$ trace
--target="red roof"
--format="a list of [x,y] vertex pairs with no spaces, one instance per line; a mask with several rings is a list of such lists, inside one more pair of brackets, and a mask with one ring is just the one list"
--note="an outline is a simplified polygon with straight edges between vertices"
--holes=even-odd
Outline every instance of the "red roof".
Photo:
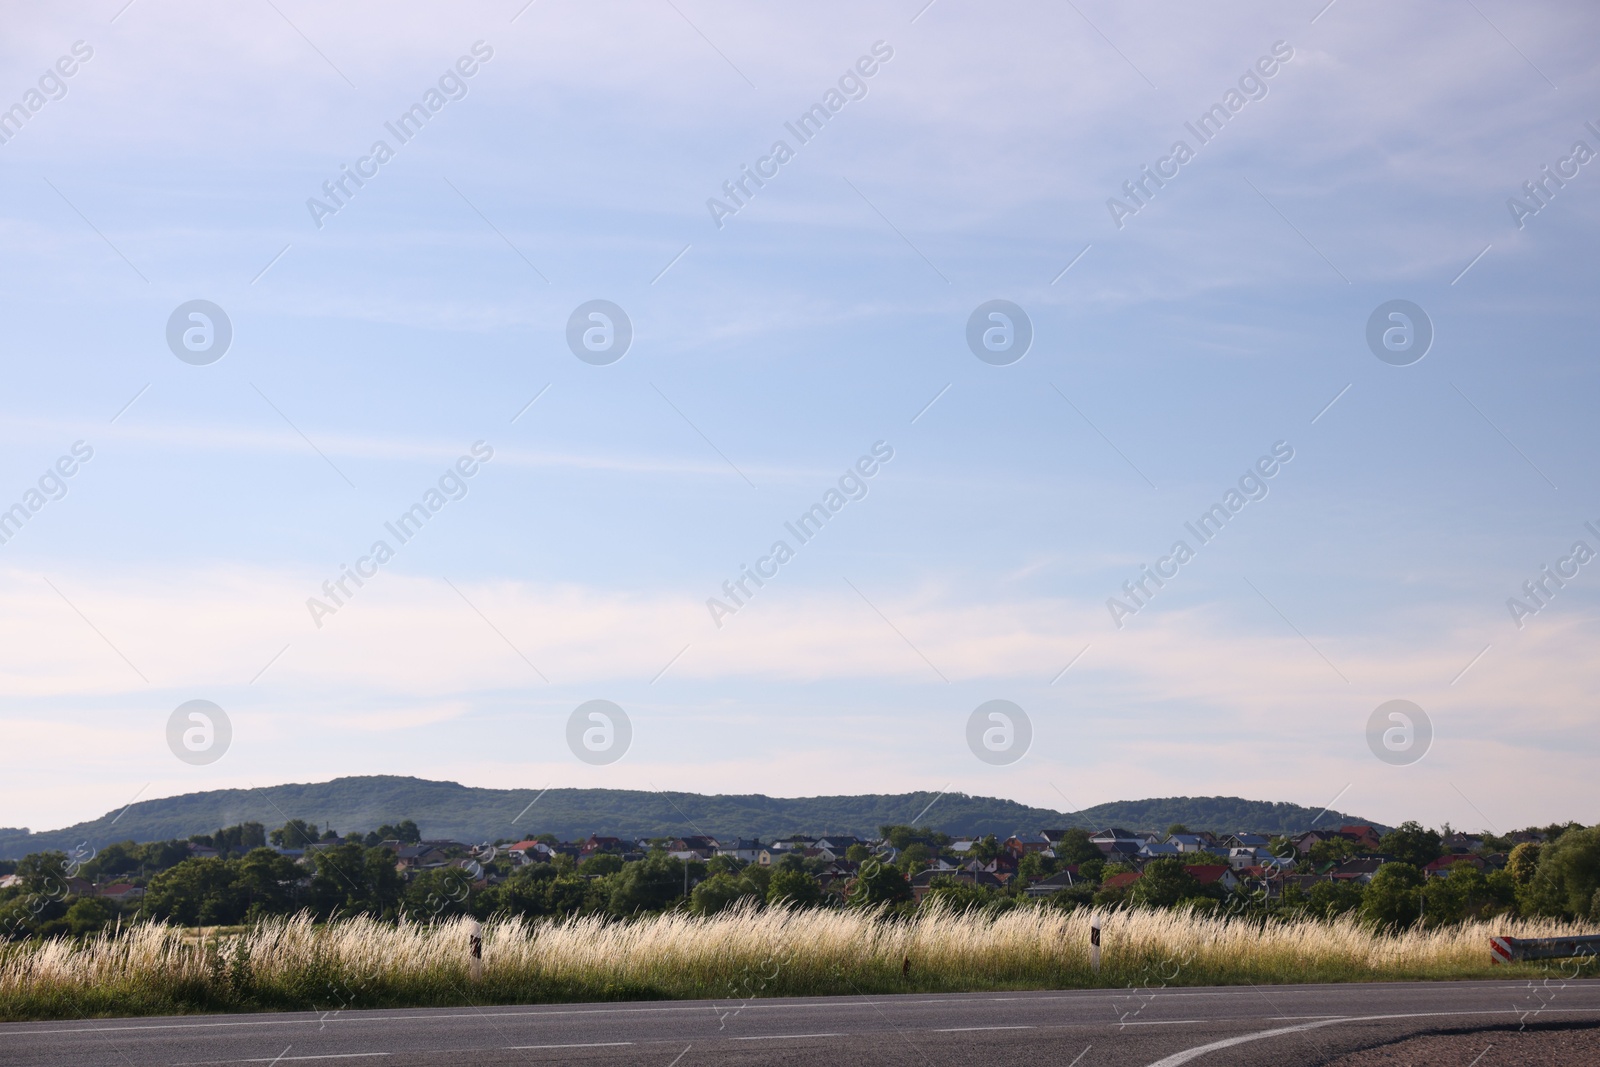
[[526,840],[507,846],[507,850],[529,850],[534,848],[541,843],[534,840]]
[[1103,887],[1109,889],[1121,889],[1130,885],[1141,877],[1142,872],[1123,872],[1104,879]]
[[1223,864],[1207,864],[1205,865],[1186,865],[1184,870],[1202,884],[1211,884],[1217,882],[1230,871],[1230,866]]

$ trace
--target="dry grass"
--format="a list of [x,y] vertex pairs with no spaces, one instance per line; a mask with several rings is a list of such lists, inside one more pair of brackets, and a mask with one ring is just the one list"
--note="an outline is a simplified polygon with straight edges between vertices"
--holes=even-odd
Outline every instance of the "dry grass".
[[1542,964],[1496,969],[1489,963],[1489,935],[1554,936],[1578,932],[1562,923],[1521,920],[1377,936],[1353,921],[1261,923],[1164,911],[1111,912],[1104,917],[1103,968],[1097,977],[1089,969],[1089,913],[1033,907],[992,916],[928,909],[907,920],[853,911],[729,911],[708,919],[673,913],[636,920],[497,921],[485,924],[482,983],[470,981],[466,921],[393,926],[360,919],[315,926],[307,917],[270,921],[242,933],[199,938],[175,928],[152,924],[123,930],[120,936],[11,945],[0,951],[0,1017],[8,1019],[251,1009],[340,1010],[359,1007],[621,999],[690,998],[737,1000],[758,996],[1017,989],[1466,978],[1540,973]]

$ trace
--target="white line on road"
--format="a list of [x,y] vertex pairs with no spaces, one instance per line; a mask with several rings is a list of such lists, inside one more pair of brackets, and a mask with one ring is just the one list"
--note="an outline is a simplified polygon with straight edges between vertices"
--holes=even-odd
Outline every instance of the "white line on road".
[[841,1033],[786,1034],[750,1036],[735,1037],[731,1039],[736,1041],[814,1038],[845,1036]]
[[1336,1018],[1289,1027],[1257,1032],[1218,1041],[1172,1054],[1149,1065],[1149,1067],[1177,1067],[1208,1053],[1259,1040],[1307,1030],[1340,1022],[1353,1020]]
[[605,1047],[628,1046],[635,1043],[627,1041],[617,1042],[571,1043],[561,1044],[548,1044],[524,1046],[505,1046],[505,1050],[523,1050],[592,1047]]
[[937,1029],[930,1031],[936,1033],[947,1033],[981,1031],[1010,1030],[1031,1029],[1036,1027],[1032,1025],[993,1025],[991,1026],[983,1026]]
[[[1294,1026],[1250,1033],[1175,1053],[1152,1063],[1147,1067],[1178,1067],[1207,1053],[1263,1039],[1290,1034],[1341,1023],[1387,1021],[1428,1018],[1500,1015],[1508,1014],[1506,1009],[1484,1010],[1388,1014],[1334,1017]],[[1593,1011],[1597,1009],[1565,1009],[1570,1012]]]

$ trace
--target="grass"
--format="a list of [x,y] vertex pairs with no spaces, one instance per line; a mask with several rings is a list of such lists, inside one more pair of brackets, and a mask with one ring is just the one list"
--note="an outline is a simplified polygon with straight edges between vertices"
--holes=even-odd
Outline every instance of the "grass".
[[276,920],[218,937],[158,924],[125,928],[117,935],[20,943],[0,948],[0,1017],[9,1020],[222,1011],[303,1010],[695,997],[734,1002],[754,997],[1071,988],[1155,988],[1165,985],[1497,978],[1554,973],[1552,964],[1490,965],[1489,936],[1549,937],[1582,932],[1549,920],[1515,920],[1379,935],[1351,920],[1262,923],[1169,911],[1114,911],[1104,915],[1102,970],[1094,975],[1089,962],[1089,912],[1030,907],[993,916],[928,908],[905,920],[856,911],[731,910],[707,919],[673,913],[623,922],[592,918],[550,921],[502,920],[485,923],[482,981],[469,978],[467,920],[391,925],[360,918],[316,925],[306,916]]

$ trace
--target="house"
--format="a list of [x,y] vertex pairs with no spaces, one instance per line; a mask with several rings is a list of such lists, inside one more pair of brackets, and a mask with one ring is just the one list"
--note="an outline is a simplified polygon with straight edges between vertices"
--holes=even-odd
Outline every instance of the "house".
[[747,863],[756,861],[763,846],[757,839],[747,839],[739,838],[728,844],[719,844],[716,850],[717,855],[730,857],[740,862]]
[[135,886],[129,883],[115,883],[99,889],[98,893],[100,897],[120,903],[136,900],[144,896],[146,892],[144,888]]
[[208,846],[203,846],[193,842],[188,843],[188,852],[189,858],[218,858],[220,854],[219,850]]
[[675,839],[669,844],[668,853],[682,853],[691,852],[696,853],[702,858],[707,858],[716,853],[718,846],[718,841],[713,837],[701,835],[692,835]]
[[1133,862],[1139,855],[1141,850],[1149,845],[1138,839],[1118,839],[1093,842],[1100,851],[1105,859],[1112,861]]
[[777,864],[783,857],[795,852],[795,849],[774,844],[759,851],[755,862],[761,866],[771,866]]
[[1458,831],[1444,837],[1441,843],[1446,850],[1453,852],[1474,852],[1484,847],[1484,840],[1480,837],[1475,837]]
[[1218,843],[1227,848],[1267,848],[1270,844],[1270,839],[1266,835],[1242,832],[1225,837]]
[[812,847],[816,842],[816,837],[802,834],[794,834],[773,842],[773,847],[784,849]]
[[1241,883],[1230,866],[1218,863],[1219,864],[1208,864],[1186,865],[1184,869],[1202,885],[1219,885],[1230,893]]
[[1264,860],[1270,858],[1275,859],[1267,849],[1250,847],[1233,847],[1228,849],[1228,857],[1229,865],[1236,871],[1260,865]]
[[1098,845],[1106,842],[1123,841],[1142,842],[1143,838],[1139,835],[1121,828],[1109,828],[1091,834],[1090,841]]
[[515,864],[519,866],[535,862],[546,862],[553,858],[554,852],[546,843],[530,839],[517,842],[506,847],[505,851]]
[[997,890],[1004,888],[1005,879],[986,872],[963,871],[954,873],[948,872],[922,871],[910,879],[914,902],[920,903],[933,887],[932,883],[935,878],[948,879],[959,883]]
[[1031,898],[1036,898],[1050,896],[1064,888],[1081,883],[1074,865],[1040,880],[1030,883],[1024,890],[1025,895]]
[[1385,856],[1361,856],[1351,858],[1336,866],[1327,876],[1336,881],[1353,881],[1362,884],[1370,883],[1373,876],[1381,865],[1389,859]]
[[1013,855],[1019,858],[1028,853],[1042,853],[1050,849],[1051,844],[1047,838],[1040,834],[1015,834],[1004,841],[1003,847]]
[[1290,839],[1298,852],[1302,855],[1307,855],[1315,845],[1339,836],[1337,832],[1332,831],[1310,830],[1294,836]]
[[1487,864],[1483,858],[1475,855],[1467,854],[1447,854],[1425,865],[1422,869],[1422,873],[1428,877],[1445,877],[1450,873],[1450,869],[1457,864],[1464,863],[1471,865],[1481,871],[1485,870]]
[[1145,861],[1156,858],[1177,856],[1181,855],[1181,850],[1177,844],[1169,842],[1149,843],[1143,845],[1138,852],[1139,857]]
[[1209,834],[1205,835],[1183,833],[1172,835],[1166,839],[1166,843],[1175,845],[1179,851],[1187,853],[1206,852],[1214,843],[1214,839]]
[[858,837],[846,835],[830,835],[815,841],[815,847],[832,852],[842,857],[847,850],[854,845],[868,845],[865,841]]
[[427,844],[418,844],[401,848],[396,854],[396,869],[402,873],[409,873],[417,870],[438,868],[445,865],[446,859],[443,850]]
[[22,887],[23,883],[22,877],[14,874],[8,874],[0,877],[0,890]]
[[604,852],[622,853],[626,850],[626,846],[620,838],[612,836],[604,836],[592,834],[580,847],[580,857],[586,859],[597,853]]
[[1380,848],[1380,835],[1373,826],[1362,824],[1354,824],[1341,827],[1338,832],[1342,836],[1347,838],[1366,849],[1374,851]]
[[1141,877],[1142,872],[1123,872],[1103,879],[1102,890],[1125,890]]

